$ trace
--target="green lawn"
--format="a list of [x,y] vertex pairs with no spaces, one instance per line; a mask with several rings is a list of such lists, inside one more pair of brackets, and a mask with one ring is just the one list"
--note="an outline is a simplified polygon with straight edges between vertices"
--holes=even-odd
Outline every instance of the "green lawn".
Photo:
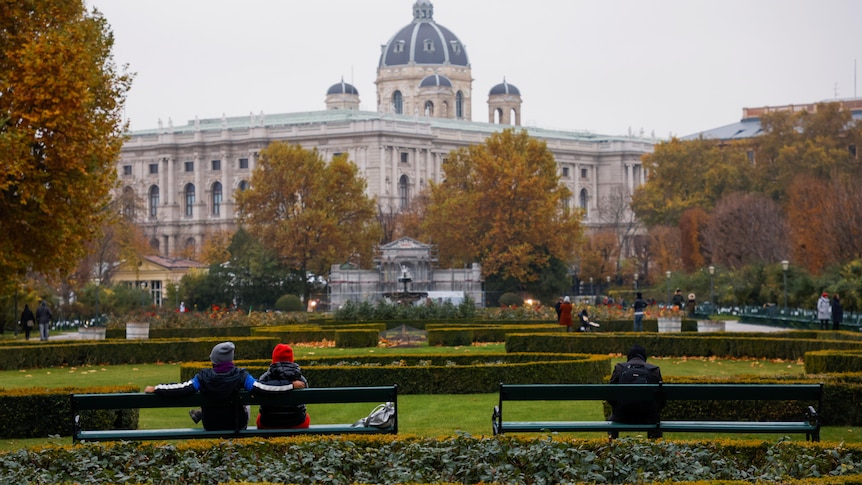
[[[476,436],[491,435],[491,412],[497,401],[497,394],[471,394],[467,395],[404,395],[399,397],[399,433],[427,436],[453,435],[460,431]],[[142,388],[146,385],[179,380],[179,366],[175,364],[148,364],[0,371],[0,388],[87,386],[130,384]],[[729,360],[710,358],[653,358],[652,362],[660,365],[664,376],[710,376],[802,374],[805,368],[801,361]],[[506,404],[506,419],[518,420],[551,419],[572,415],[585,420],[603,419],[601,404],[596,402],[526,402]],[[316,356],[415,353],[468,353],[479,354],[505,351],[502,344],[469,347],[344,349],[304,347],[295,347],[296,359],[300,364]],[[341,405],[309,405],[309,413],[314,423],[352,422],[362,417],[374,407],[370,404]],[[177,409],[142,410],[140,426],[144,428],[193,426],[187,414]],[[862,428],[832,428],[824,428],[823,439],[829,441],[859,442],[858,433],[862,433]],[[67,444],[72,440],[66,436],[49,439],[0,440],[0,451],[51,442]],[[718,435],[676,434],[668,436],[676,439],[712,438]],[[773,441],[779,438],[775,435],[747,435],[746,437]],[[578,433],[584,437],[599,437],[600,434]],[[615,355],[614,362],[623,360],[623,356]],[[792,436],[796,440],[804,440],[804,436]]]

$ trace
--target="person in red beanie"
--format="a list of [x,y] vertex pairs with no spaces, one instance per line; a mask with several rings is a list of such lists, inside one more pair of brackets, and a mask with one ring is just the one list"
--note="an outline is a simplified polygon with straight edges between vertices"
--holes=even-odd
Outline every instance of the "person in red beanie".
[[[258,379],[261,384],[279,386],[296,381],[302,381],[308,387],[307,379],[302,375],[300,366],[294,362],[293,348],[286,344],[278,344],[273,351],[271,364],[268,370]],[[257,419],[257,428],[307,428],[310,423],[310,418],[307,414],[305,404],[291,406],[287,405],[261,405]]]

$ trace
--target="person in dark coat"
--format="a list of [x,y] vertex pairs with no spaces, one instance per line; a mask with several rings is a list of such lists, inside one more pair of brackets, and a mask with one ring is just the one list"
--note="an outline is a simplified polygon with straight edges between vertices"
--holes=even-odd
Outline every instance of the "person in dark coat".
[[[268,370],[258,379],[261,384],[274,385],[286,385],[295,381],[300,380],[308,387],[307,379],[302,375],[300,366],[295,363],[292,348],[286,344],[278,344],[273,351],[271,364]],[[256,421],[258,428],[309,428],[310,418],[306,411],[306,406],[302,404],[293,406],[287,405],[262,405],[259,409],[259,413]]]
[[840,330],[840,325],[843,320],[843,307],[840,301],[839,294],[834,294],[831,304],[831,317],[833,324],[833,330]]
[[[620,401],[609,401],[612,408],[612,412],[608,420],[631,424],[638,424],[657,423],[660,419],[660,412],[666,403],[662,400],[640,401],[618,400]],[[634,345],[628,352],[626,362],[616,363],[610,380],[610,384],[626,384],[625,376],[631,374],[626,372],[633,367],[644,372],[641,383],[658,383],[663,382],[659,366],[647,362],[647,352],[641,345]],[[648,432],[648,438],[659,438],[663,435],[660,430]],[[609,437],[614,438],[618,437],[618,432],[610,432]]]
[[[231,342],[223,342],[214,346],[210,355],[212,368],[199,371],[192,379],[183,383],[160,384],[155,386],[147,386],[144,392],[177,397],[200,392],[226,401],[239,390],[259,392],[284,392],[305,387],[303,380],[297,380],[283,386],[263,385],[251,376],[246,369],[235,367],[234,362],[235,345]],[[200,409],[194,409],[188,412],[195,423],[203,421],[203,427],[207,430],[234,430],[247,428],[249,415],[248,408],[239,404],[235,407],[204,406]]]
[[45,301],[42,299],[35,313],[35,320],[39,327],[40,336],[40,340],[44,341],[48,341],[50,323],[53,319],[53,316]]
[[643,322],[645,311],[648,305],[646,301],[642,297],[642,293],[637,291],[636,297],[633,303],[634,317],[634,331],[638,332],[643,331]]
[[25,304],[23,311],[20,318],[20,324],[24,330],[25,336],[25,340],[29,340],[30,334],[35,326],[36,319],[28,304]]

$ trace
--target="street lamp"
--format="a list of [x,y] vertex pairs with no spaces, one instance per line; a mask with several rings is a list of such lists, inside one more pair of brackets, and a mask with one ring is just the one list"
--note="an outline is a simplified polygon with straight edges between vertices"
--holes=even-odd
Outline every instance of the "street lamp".
[[611,276],[607,276],[606,279],[607,285],[606,289],[606,293],[608,293],[609,295],[611,280]]
[[595,295],[593,283],[594,281],[593,277],[591,277],[589,278],[590,286],[590,293],[591,295]]
[[667,287],[667,307],[670,307],[670,299],[671,301],[670,292],[670,279],[672,274],[670,270],[666,271]]
[[713,314],[715,313],[714,292],[714,281],[715,267],[711,265],[708,268],[710,276],[710,293],[711,297],[710,302],[711,304],[710,309],[710,313]]
[[638,281],[639,275],[638,273],[634,273],[634,285],[636,292],[638,289]]
[[783,290],[784,294],[784,306],[785,314],[787,311],[787,272],[789,268],[789,261],[785,260],[780,262],[783,270],[784,288]]

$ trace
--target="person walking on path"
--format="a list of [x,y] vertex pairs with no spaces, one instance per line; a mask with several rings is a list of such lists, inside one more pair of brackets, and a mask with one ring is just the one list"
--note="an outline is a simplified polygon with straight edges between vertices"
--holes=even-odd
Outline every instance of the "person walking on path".
[[833,324],[833,330],[837,331],[840,329],[840,325],[843,320],[843,307],[840,301],[839,294],[834,294],[831,304],[831,317]]
[[561,306],[563,302],[563,297],[559,297],[558,301],[556,302],[554,306],[557,317],[558,323],[560,323],[561,311]]
[[573,306],[568,295],[563,300],[563,301],[560,305],[560,313],[559,324],[566,327],[566,332],[573,332],[573,320],[572,316],[573,310]]
[[20,318],[20,324],[24,331],[25,335],[25,340],[29,340],[30,334],[35,326],[35,322],[36,318],[33,313],[28,304],[25,304],[23,311]]
[[49,326],[53,318],[53,316],[44,299],[42,300],[39,305],[35,314],[35,318],[39,326],[40,338],[41,341],[47,341],[49,334]]
[[634,316],[634,332],[643,332],[643,322],[645,311],[647,307],[646,301],[642,297],[642,293],[637,291],[636,296],[633,304]]
[[823,292],[817,303],[817,313],[820,324],[820,330],[828,330],[830,322],[832,319],[832,305],[829,299],[827,292]]

